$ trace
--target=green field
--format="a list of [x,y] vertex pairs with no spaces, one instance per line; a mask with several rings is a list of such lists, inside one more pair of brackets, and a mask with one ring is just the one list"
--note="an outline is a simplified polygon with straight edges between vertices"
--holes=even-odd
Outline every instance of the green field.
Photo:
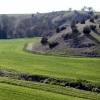
[[[14,70],[26,73],[41,75],[45,75],[54,77],[63,78],[82,79],[83,79],[95,82],[100,82],[100,58],[96,58],[72,57],[65,57],[51,56],[45,55],[33,54],[23,51],[23,48],[26,43],[31,42],[35,42],[39,39],[37,38],[32,38],[30,39],[20,39],[4,40],[0,40],[0,67],[3,69],[14,69]],[[68,94],[63,94],[62,95],[63,89],[61,89],[62,92],[60,93],[55,92],[51,90],[50,91],[44,90],[42,88],[38,89],[34,87],[35,88],[30,88],[26,86],[22,86],[10,83],[11,84],[7,84],[7,82],[2,83],[1,81],[0,84],[0,100],[79,100],[88,99],[88,96],[86,95],[88,92],[84,95],[83,95],[84,93],[82,91],[78,90],[78,91],[75,95],[71,95],[72,93],[72,92],[67,90],[65,91],[70,93]],[[95,93],[89,93],[90,97],[91,97],[93,96],[93,100],[99,100],[100,100],[100,95],[97,95],[97,99],[96,98],[94,95],[96,95]],[[60,88],[62,87],[56,87],[56,89],[55,90]],[[80,99],[79,93],[82,95]],[[74,92],[77,91],[75,89]],[[46,87],[42,87],[44,88]]]
[[24,87],[19,86],[15,86],[6,84],[1,84],[0,82],[0,100],[71,100],[69,99],[74,100],[85,100],[83,99],[78,99],[77,97],[67,96],[55,93],[44,91],[36,89],[32,89]]

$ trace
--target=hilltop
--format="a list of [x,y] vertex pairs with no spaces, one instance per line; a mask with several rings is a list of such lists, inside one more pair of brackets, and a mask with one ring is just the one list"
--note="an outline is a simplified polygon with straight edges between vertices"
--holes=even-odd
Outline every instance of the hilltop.
[[79,22],[84,19],[85,19],[85,20],[90,18],[93,14],[93,13],[86,12],[82,11],[59,11],[55,12],[45,13],[27,14],[14,14],[4,15],[0,15],[0,37],[1,39],[12,38],[22,38],[26,37],[41,36],[51,36],[55,33],[57,28],[60,27],[69,25],[73,20],[79,21]]

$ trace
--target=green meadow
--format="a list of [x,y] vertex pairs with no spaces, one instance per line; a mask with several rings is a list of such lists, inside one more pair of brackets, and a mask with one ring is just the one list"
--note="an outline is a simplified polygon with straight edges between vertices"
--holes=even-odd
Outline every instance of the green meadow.
[[[86,80],[94,82],[100,82],[100,58],[79,57],[64,57],[45,55],[34,54],[24,51],[23,49],[25,44],[29,42],[37,42],[39,38],[33,38],[27,39],[14,39],[4,40],[0,40],[0,68],[3,69],[9,69],[31,74],[51,76],[50,77],[64,78],[79,79]],[[52,88],[52,84],[51,87],[48,89],[43,89],[49,87],[49,85],[47,86],[44,85],[46,84],[42,84],[43,87],[40,87],[40,84],[38,83],[39,85],[37,89],[34,85],[33,83],[32,87],[27,86],[28,83],[23,82],[24,85],[17,84],[17,80],[16,79],[16,84],[12,83],[14,82],[14,80],[0,78],[0,100],[82,100],[86,99],[95,100],[100,100],[100,95],[98,94],[85,91],[77,90],[78,89],[73,90],[73,89],[68,90],[68,88],[64,89],[66,88],[62,89],[60,86],[55,88],[54,85]],[[53,88],[57,89],[58,91],[62,91],[60,93],[52,90]],[[75,91],[76,91],[76,94],[72,95]],[[88,96],[92,97],[93,98],[88,98]],[[83,96],[79,96],[79,94],[81,95]]]
[[84,100],[86,99],[81,99],[80,97],[80,99],[76,97],[68,96],[55,93],[44,91],[36,89],[32,89],[24,87],[19,86],[15,86],[6,84],[1,84],[0,82],[0,99],[3,100],[67,100],[65,99],[70,100]]

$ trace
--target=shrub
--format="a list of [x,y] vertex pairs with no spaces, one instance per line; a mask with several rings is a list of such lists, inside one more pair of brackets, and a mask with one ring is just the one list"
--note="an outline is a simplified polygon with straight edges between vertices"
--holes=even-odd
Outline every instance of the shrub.
[[60,28],[58,27],[56,30],[56,32],[59,33],[61,31],[65,30],[67,28],[64,26]]
[[85,35],[89,35],[89,34],[91,31],[90,27],[88,26],[87,26],[83,28],[83,32]]
[[62,31],[66,29],[66,27],[65,26],[61,27],[60,31],[61,30]]
[[80,84],[80,83],[74,80],[74,81],[69,82],[69,86],[72,87],[77,88]]
[[90,18],[90,22],[94,23],[94,18]]
[[76,24],[80,23],[78,22],[80,21],[76,21]]
[[93,88],[92,91],[95,92],[100,93],[100,89],[96,88]]
[[56,42],[51,42],[53,43],[49,43],[49,48],[52,49],[58,45],[60,43]]
[[18,79],[23,80],[28,80],[28,75],[23,73],[20,73],[19,77],[18,78]]
[[91,57],[95,57],[99,54],[95,52],[85,52],[82,54],[86,54],[84,55]]
[[74,21],[72,21],[71,26],[71,28],[76,27],[76,22]]
[[90,25],[91,30],[95,31],[96,29],[96,25]]
[[78,27],[73,27],[72,29],[72,33],[78,33],[79,32],[77,28]]
[[48,39],[46,37],[42,37],[41,42],[41,44],[46,45],[48,43]]
[[76,25],[75,21],[74,20],[71,24],[72,33],[78,33],[79,32]]
[[78,37],[74,36],[74,39],[73,39],[71,47],[76,48],[78,48],[80,43],[80,39]]
[[72,38],[72,34],[66,34],[62,36],[64,40],[67,40]]
[[51,84],[55,84],[56,85],[57,84],[57,80],[53,78],[48,78],[44,80],[44,83]]
[[56,33],[59,33],[60,31],[59,26],[56,30]]
[[86,43],[88,44],[83,44],[79,45],[79,48],[90,47],[95,46],[95,44],[93,43]]
[[97,19],[98,19],[98,15],[95,15],[94,18]]
[[85,24],[85,20],[83,20],[82,19],[81,24]]

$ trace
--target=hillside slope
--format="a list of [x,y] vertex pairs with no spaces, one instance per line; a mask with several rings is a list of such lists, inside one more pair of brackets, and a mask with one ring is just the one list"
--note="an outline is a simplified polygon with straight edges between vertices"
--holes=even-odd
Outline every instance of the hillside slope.
[[66,26],[70,24],[73,20],[79,21],[79,22],[84,19],[87,19],[91,17],[91,14],[89,12],[75,11],[57,11],[59,12],[44,13],[28,14],[30,15],[26,14],[17,15],[19,14],[12,15],[14,14],[4,15],[0,15],[0,36],[1,40],[3,37],[4,39],[7,38],[22,38],[26,37],[41,36],[49,36],[54,35],[52,34],[56,32],[56,28],[62,26]]
[[[68,55],[87,56],[100,56],[100,19],[98,18],[99,19],[94,19],[84,20],[84,21],[80,23],[80,22],[77,23],[73,22],[72,24],[67,26],[68,27],[63,27],[61,30],[60,27],[57,31],[57,33],[54,33],[54,35],[50,37],[43,37],[40,42],[32,45],[32,44],[27,45],[26,49],[29,51],[37,52],[42,53],[55,54],[55,55],[59,54]],[[30,45],[32,46],[29,46]]]

